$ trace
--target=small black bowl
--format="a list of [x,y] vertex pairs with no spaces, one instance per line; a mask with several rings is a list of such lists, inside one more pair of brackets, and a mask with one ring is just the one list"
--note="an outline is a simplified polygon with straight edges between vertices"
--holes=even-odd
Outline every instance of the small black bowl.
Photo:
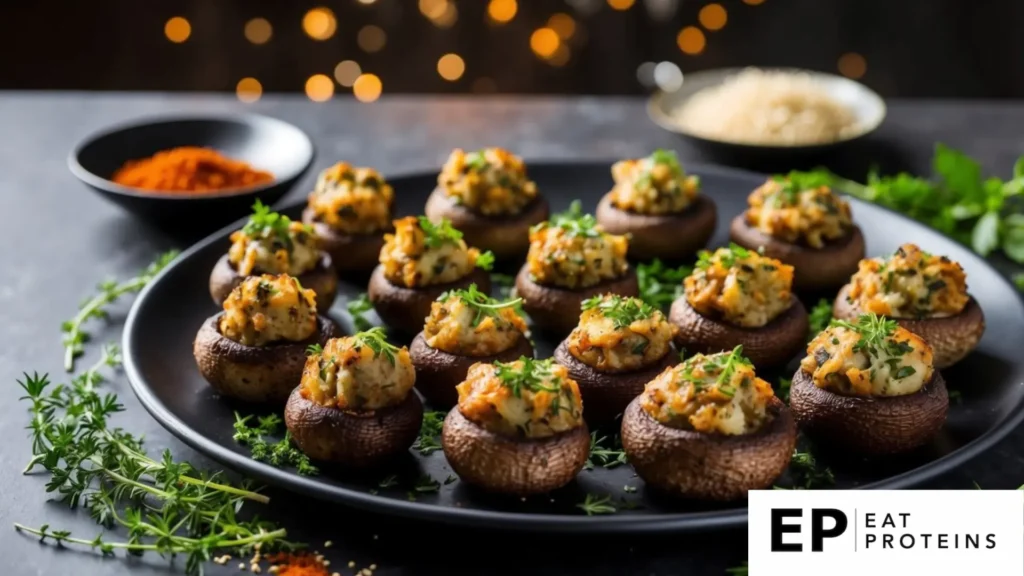
[[[105,198],[169,233],[186,233],[192,236],[215,230],[248,214],[257,199],[270,206],[287,193],[311,166],[315,155],[313,143],[301,129],[280,120],[253,114],[159,117],[125,124],[91,135],[74,147],[68,158],[68,165],[74,175]],[[247,162],[255,168],[268,171],[275,177],[272,182],[252,187],[205,193],[173,192],[149,192],[115,183],[109,179],[126,161],[149,157],[158,152],[180,146],[196,146],[212,148],[229,157]]]

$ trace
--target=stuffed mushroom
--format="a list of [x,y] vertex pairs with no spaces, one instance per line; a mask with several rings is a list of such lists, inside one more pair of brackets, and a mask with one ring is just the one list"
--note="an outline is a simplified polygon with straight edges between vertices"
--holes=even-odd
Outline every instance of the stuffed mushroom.
[[676,329],[659,310],[637,298],[614,295],[603,295],[584,300],[578,325],[554,351],[554,360],[568,368],[570,375],[578,384],[587,409],[586,420],[591,427],[611,423],[642,390],[644,386],[667,367],[678,363],[678,355],[673,344]]
[[867,313],[853,321],[836,320],[811,341],[790,387],[790,405],[801,428],[816,438],[857,453],[878,455],[905,452],[927,443],[944,425],[948,408],[948,393],[941,375],[934,365],[932,348],[924,339],[886,318]]
[[313,290],[303,287],[296,278],[283,274],[247,277],[233,289],[223,304],[223,311],[207,319],[201,327],[194,341],[194,356],[201,374],[219,394],[245,401],[284,403],[292,389],[297,385],[301,377],[308,346],[322,344],[337,334],[337,328],[331,320],[317,314]]
[[318,310],[325,313],[336,298],[337,280],[332,257],[319,249],[320,240],[312,226],[292,221],[287,217],[275,212],[257,200],[253,208],[253,213],[243,228],[232,233],[230,237],[232,243],[228,252],[217,261],[211,274],[209,286],[211,296],[216,304],[221,305],[231,292],[246,277],[263,274],[288,274],[297,278],[305,287],[314,290]]
[[417,371],[416,387],[433,408],[451,408],[458,400],[456,386],[465,379],[470,366],[478,362],[510,361],[523,357],[533,357],[533,348],[527,336],[527,324],[516,309],[521,301],[517,299],[501,302],[481,292],[474,283],[467,289],[458,289],[445,292],[432,305],[423,330],[413,340],[410,346],[410,354]]
[[293,390],[284,411],[285,424],[295,444],[312,459],[356,467],[373,466],[406,451],[418,437],[423,417],[423,407],[418,397],[412,390],[416,377],[408,350],[389,344],[382,328],[377,327],[348,337],[332,339],[322,347],[313,347],[305,364],[300,385]]
[[859,227],[853,224],[849,204],[831,190],[827,183],[815,178],[791,174],[772,177],[748,197],[748,209],[732,221],[730,229],[732,241],[751,250],[763,248],[765,254],[795,267],[794,287],[797,291],[811,293],[835,289],[842,285],[857,268],[857,263],[865,255],[865,242]]
[[925,339],[933,349],[935,368],[943,369],[960,361],[977,346],[985,330],[985,320],[981,307],[967,291],[966,276],[960,264],[946,257],[926,253],[917,246],[909,243],[903,245],[888,257],[861,260],[858,270],[841,290],[833,305],[833,317],[852,321],[863,313],[874,313],[892,318],[905,328]]
[[521,495],[548,492],[571,482],[583,467],[589,455],[590,437],[582,412],[582,403],[578,387],[566,368],[551,361],[522,358],[510,363],[476,363],[469,369],[466,379],[457,386],[458,402],[445,419],[442,432],[442,447],[449,464],[463,481],[494,492]]
[[703,251],[692,274],[684,280],[684,294],[671,305],[669,320],[679,328],[676,345],[689,351],[712,353],[731,349],[742,344],[746,356],[759,368],[781,366],[788,362],[806,343],[809,327],[808,316],[803,304],[790,292],[794,271],[792,266],[734,244],[727,248],[721,248],[712,253]]
[[521,258],[528,248],[530,227],[547,219],[549,214],[548,202],[538,193],[536,184],[528,178],[525,165],[521,158],[501,148],[488,148],[468,153],[458,148],[452,152],[438,177],[438,185],[427,201],[424,213],[436,224],[445,218],[465,234],[466,241],[472,246],[492,251],[499,260]]
[[410,335],[419,332],[431,310],[432,304],[443,292],[475,285],[484,293],[489,293],[491,288],[489,271],[494,259],[492,254],[467,246],[460,231],[455,229],[447,219],[435,224],[423,216],[411,216],[394,221],[395,233],[385,235],[385,244],[379,255],[380,264],[374,270],[369,281],[368,296],[382,322],[402,333]]
[[560,336],[569,333],[577,324],[581,302],[599,294],[617,294],[625,296],[637,296],[639,291],[636,273],[626,259],[629,243],[628,237],[605,232],[592,215],[581,214],[579,202],[575,201],[567,212],[556,215],[551,221],[539,224],[530,230],[530,247],[526,262],[516,277],[516,294],[523,299],[523,307],[537,328]]
[[675,366],[668,368],[646,385],[644,392],[631,402],[624,413],[621,430],[622,444],[631,465],[647,484],[671,494],[687,498],[726,501],[744,498],[749,490],[767,488],[786,469],[795,447],[797,428],[790,410],[774,396],[771,386],[756,375],[753,364],[742,355],[742,347],[708,356],[698,354]]
[[675,152],[659,149],[646,158],[623,160],[614,164],[611,171],[615,183],[613,189],[601,199],[596,211],[596,219],[606,231],[616,234],[630,234],[629,256],[644,260],[655,258],[676,260],[691,256],[705,245],[714,232],[716,221],[716,207],[711,199],[699,193],[699,177],[684,173]]
[[314,227],[321,241],[324,250],[330,254],[339,273],[366,273],[373,269],[384,242],[384,234],[391,229],[394,194],[393,189],[377,171],[372,168],[354,166],[346,162],[340,162],[321,172],[302,216],[304,222]]

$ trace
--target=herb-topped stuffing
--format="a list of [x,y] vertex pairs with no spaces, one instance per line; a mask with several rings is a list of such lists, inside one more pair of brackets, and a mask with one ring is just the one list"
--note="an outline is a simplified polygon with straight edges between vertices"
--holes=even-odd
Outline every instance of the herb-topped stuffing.
[[898,325],[895,321],[871,314],[861,315],[855,322],[833,320],[828,328],[812,340],[807,347],[807,355],[801,362],[801,369],[812,376],[813,383],[820,388],[841,394],[891,396],[911,394],[919,390],[930,381],[934,370],[932,349],[923,339]]
[[516,310],[522,299],[499,301],[480,291],[474,283],[466,289],[453,290],[443,293],[433,304],[422,333],[428,345],[449,353],[470,356],[491,356],[512,348],[527,331],[526,323]]
[[746,223],[767,235],[791,243],[797,243],[813,248],[822,248],[829,242],[845,237],[853,226],[849,204],[833,192],[829,186],[829,179],[806,173],[792,173],[786,176],[774,176],[748,196],[749,207],[745,214]]
[[388,342],[382,328],[377,327],[348,337],[333,338],[323,347],[316,346],[310,347],[301,382],[301,393],[304,398],[326,407],[334,407],[345,410],[375,410],[399,404],[407,397],[415,382],[415,374],[408,351],[405,347],[400,348]]
[[257,273],[285,273],[297,276],[315,267],[319,259],[317,237],[311,227],[300,222],[293,222],[288,217],[272,211],[258,200],[253,207],[253,213],[243,228],[232,233],[230,237],[232,244],[228,253],[228,259],[240,275],[245,276]]
[[223,314],[219,320],[218,329],[224,337],[247,346],[260,346],[279,341],[303,341],[317,331],[317,317],[314,292],[310,289],[304,289],[296,278],[284,274],[266,275],[250,276],[233,289],[223,304]]
[[960,264],[944,256],[933,255],[923,251],[916,244],[903,244],[893,255],[886,258],[876,258],[861,260],[857,274],[852,277],[847,298],[862,311],[898,318],[944,317],[959,314],[968,303],[966,276]]
[[667,369],[647,385],[640,399],[640,406],[650,416],[666,426],[706,433],[737,435],[755,432],[772,418],[766,407],[774,394],[770,384],[756,376],[753,364],[743,356],[741,345],[730,351],[711,355],[697,354],[678,365]]
[[320,173],[313,192],[308,196],[308,204],[315,220],[325,223],[333,229],[348,234],[371,234],[386,229],[390,222],[394,193],[392,187],[386,182],[381,174],[372,168],[354,166],[346,162],[339,162]]
[[623,276],[628,270],[626,255],[628,248],[628,237],[605,233],[592,215],[582,214],[577,200],[567,212],[557,214],[549,221],[534,226],[530,232],[530,248],[527,259],[528,270],[534,282],[538,284],[575,289],[588,287]]
[[622,160],[614,164],[611,170],[615,185],[611,193],[612,204],[618,209],[642,214],[656,214],[677,213],[686,209],[696,197],[699,189],[699,178],[684,172],[674,151],[658,149],[646,158]]
[[685,297],[692,308],[706,316],[719,317],[729,323],[744,327],[763,327],[791,306],[791,290],[794,268],[779,261],[731,243],[728,248],[719,248],[714,252],[702,251],[692,274],[684,280]]
[[394,221],[395,233],[385,235],[385,245],[380,254],[384,277],[395,285],[411,288],[451,282],[467,276],[476,266],[487,270],[492,266],[494,258],[490,252],[481,253],[475,248],[468,247],[462,237],[462,233],[451,226],[451,222],[444,220],[435,224],[425,217],[411,216]]
[[468,153],[458,148],[452,152],[438,177],[439,188],[459,204],[486,215],[500,215],[517,214],[537,196],[537,185],[528,178],[525,165],[521,158],[501,148],[487,148]]
[[661,311],[637,298],[614,295],[605,295],[592,297],[582,303],[580,321],[567,340],[568,351],[578,360],[598,370],[612,372],[635,370],[654,363],[669,353],[676,328],[668,322]]
[[577,383],[569,377],[567,369],[551,360],[536,360],[524,357],[514,362],[489,364],[477,363],[471,367],[465,380],[457,386],[459,395],[458,410],[468,419],[494,433],[511,437],[544,438],[576,428],[582,424],[582,403]]

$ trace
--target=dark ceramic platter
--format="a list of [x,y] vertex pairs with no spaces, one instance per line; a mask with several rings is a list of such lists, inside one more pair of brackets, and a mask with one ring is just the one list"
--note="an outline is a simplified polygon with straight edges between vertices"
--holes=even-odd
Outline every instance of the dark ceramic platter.
[[[319,476],[306,477],[251,460],[246,449],[232,441],[233,411],[254,412],[252,407],[233,404],[214,395],[197,370],[191,353],[193,337],[203,320],[217,311],[206,289],[210,270],[229,245],[227,236],[234,227],[222,230],[189,249],[141,293],[128,318],[124,339],[125,364],[132,386],[144,405],[160,423],[189,445],[240,473],[308,495],[390,514],[446,522],[531,530],[578,532],[635,532],[678,531],[743,525],[746,520],[746,503],[716,504],[674,501],[646,489],[629,466],[583,470],[574,483],[548,496],[525,499],[489,496],[455,481],[444,483],[452,474],[441,451],[425,456],[414,450],[387,469],[361,473],[324,468]],[[1024,418],[1024,366],[1019,347],[1024,338],[1024,304],[1010,285],[982,259],[963,246],[885,209],[853,200],[853,216],[865,233],[869,257],[888,253],[906,241],[960,261],[968,274],[970,290],[983,307],[989,325],[977,352],[945,374],[951,390],[959,391],[961,400],[952,402],[946,427],[931,444],[914,453],[883,461],[849,460],[821,449],[815,451],[820,462],[834,470],[838,488],[905,488],[944,473],[993,445]],[[532,165],[529,173],[557,211],[578,197],[589,211],[610,187],[609,163]],[[727,222],[745,207],[745,198],[764,178],[755,174],[710,166],[692,166],[691,171],[702,177],[702,190],[717,202],[720,219],[712,247],[727,243]],[[398,215],[419,214],[436,180],[432,173],[390,179],[395,189]],[[587,493],[611,496],[618,514],[586,517],[576,506]],[[344,283],[331,315],[349,332],[351,328],[344,301],[365,290],[365,283]],[[438,493],[411,493],[417,480],[425,473],[443,484]],[[558,342],[539,340],[538,356],[547,357]],[[380,479],[396,474],[398,486],[378,489]],[[283,211],[296,218],[302,207],[294,204]],[[777,484],[788,486],[792,480],[785,475]],[[777,375],[762,375],[774,381]]]

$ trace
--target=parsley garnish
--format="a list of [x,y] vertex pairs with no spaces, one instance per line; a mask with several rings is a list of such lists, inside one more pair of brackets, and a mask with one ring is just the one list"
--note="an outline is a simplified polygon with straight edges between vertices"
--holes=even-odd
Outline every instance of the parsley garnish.
[[668,165],[674,174],[681,174],[682,170],[676,151],[663,149],[660,148],[653,151],[649,157],[652,163]]
[[439,438],[443,428],[443,423],[446,416],[446,412],[440,411],[425,411],[421,425],[421,429],[418,437],[412,447],[417,450],[423,455],[428,455],[436,451],[441,449]]
[[506,308],[516,309],[522,302],[522,298],[518,298],[501,302],[480,291],[475,283],[464,289],[447,290],[438,297],[438,301],[444,302],[451,298],[458,298],[470,308],[474,310],[475,315],[471,325],[475,328],[486,317],[500,318],[499,311]]
[[667,266],[657,258],[648,263],[638,264],[636,268],[640,296],[646,303],[661,309],[668,307],[672,302],[683,294],[683,280],[692,272],[693,268],[684,264],[675,268]]
[[832,304],[826,299],[820,299],[818,303],[813,307],[809,315],[809,323],[810,327],[809,334],[809,339],[813,339],[816,335],[828,327],[832,317]]
[[[621,439],[617,434],[610,439],[607,437],[598,437],[596,431],[591,432],[589,455],[584,467],[588,470],[592,469],[596,464],[608,469],[613,468],[626,463],[627,459],[626,455],[621,445]],[[605,445],[610,442],[612,448]]]
[[363,331],[371,329],[372,325],[362,314],[373,309],[373,306],[365,292],[360,294],[357,298],[350,300],[346,303],[347,310],[352,318],[354,327],[358,331]]
[[351,337],[357,345],[363,345],[369,347],[374,353],[375,357],[384,356],[393,367],[396,363],[396,358],[395,354],[400,348],[388,342],[386,332],[382,327],[375,327],[368,330],[360,332]]
[[307,356],[319,354],[323,353],[323,346],[319,343],[315,343],[307,346],[306,351]]
[[707,250],[703,250],[698,253],[698,260],[695,265],[696,269],[707,270],[717,260],[726,268],[731,268],[737,260],[742,260],[750,257],[753,252],[734,243],[731,242],[727,248],[720,248],[713,252]]
[[597,295],[582,302],[581,311],[596,309],[606,318],[611,319],[615,329],[627,327],[634,322],[651,318],[658,310],[638,298],[630,297],[624,297],[620,295]]
[[598,496],[589,492],[582,503],[578,503],[576,507],[581,509],[589,516],[593,515],[612,514],[618,511],[611,503],[611,497],[608,495],[602,496]]
[[427,474],[424,474],[419,477],[414,487],[414,491],[418,493],[434,493],[439,491],[440,487],[440,483]]
[[488,250],[479,254],[475,262],[476,267],[486,271],[492,270],[495,260],[494,254]]
[[910,351],[911,347],[905,342],[896,342],[891,339],[898,327],[898,323],[894,320],[871,313],[860,315],[855,323],[833,319],[829,326],[845,328],[860,334],[860,338],[854,346],[854,351],[864,353],[877,358],[883,353],[889,356],[901,356]]
[[437,248],[447,243],[456,243],[461,240],[463,236],[462,232],[454,228],[451,223],[447,218],[443,218],[436,224],[432,222],[425,216],[418,216],[418,222],[425,235],[425,243],[427,247],[433,248]]
[[292,241],[289,233],[289,229],[292,222],[288,217],[273,211],[257,199],[252,208],[253,213],[242,229],[243,233],[252,238],[264,238],[275,240],[290,251],[292,246]]
[[[523,388],[533,392],[559,392],[561,383],[559,378],[554,376],[552,370],[554,363],[552,358],[538,360],[522,356],[518,361],[510,362],[494,362],[495,374],[502,385],[510,389],[515,398],[521,397],[521,392]],[[550,385],[545,382],[551,380]]]
[[466,154],[464,164],[473,170],[479,172],[484,170],[490,165],[485,154],[485,150],[479,150]]
[[813,454],[809,451],[802,452],[796,448],[791,458],[790,469],[799,488],[810,489],[826,485],[832,485],[836,482],[834,476],[830,468],[823,468],[819,467]]
[[[596,219],[592,214],[583,214],[580,201],[575,199],[566,211],[554,214],[549,221],[550,225],[561,229],[565,232],[566,236],[573,237],[579,237],[593,238],[601,236],[601,231],[596,228],[597,224]],[[543,223],[538,226],[543,226]]]
[[736,392],[729,384],[738,366],[752,366],[751,361],[742,355],[743,345],[738,345],[727,355],[720,353],[707,357],[711,366],[719,369],[720,371],[716,381],[720,392],[730,397]]

